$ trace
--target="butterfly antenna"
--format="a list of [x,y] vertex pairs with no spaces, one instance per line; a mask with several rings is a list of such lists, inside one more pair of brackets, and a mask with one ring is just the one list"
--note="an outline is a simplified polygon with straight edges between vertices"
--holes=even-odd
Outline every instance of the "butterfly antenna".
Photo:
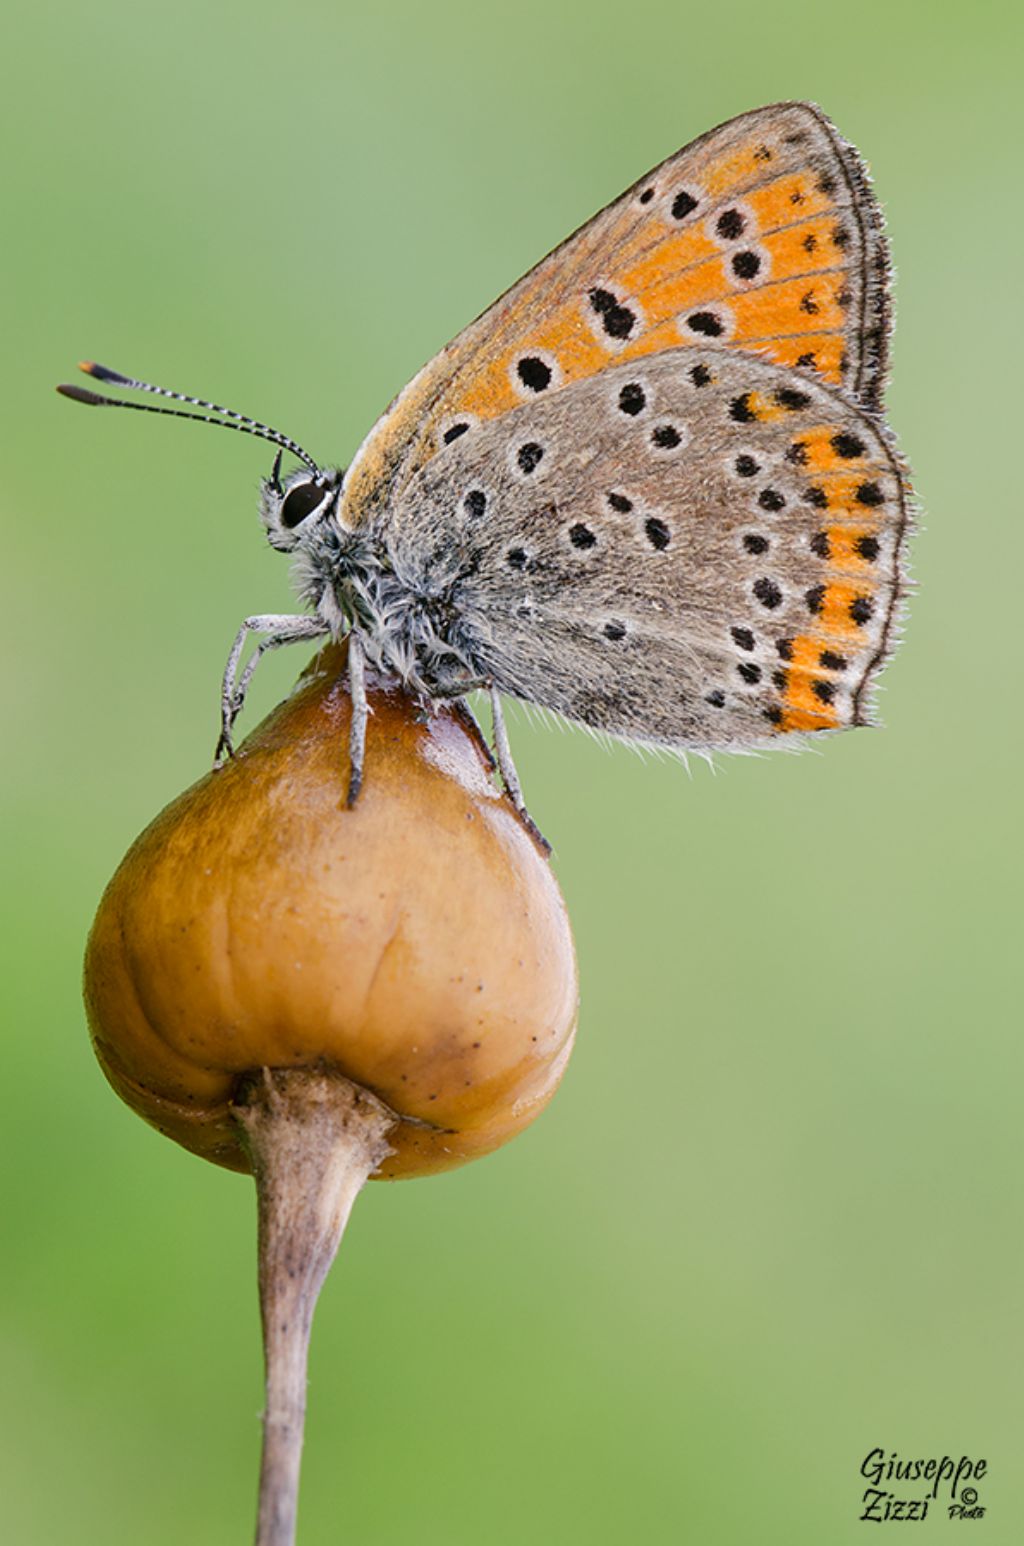
[[[192,413],[181,410],[128,401],[105,396],[76,385],[60,384],[56,391],[73,400],[94,406],[114,406],[194,420],[241,431],[269,441],[291,452],[316,475],[320,470],[316,462],[296,441],[267,425],[235,411],[202,399],[138,380],[91,361],[80,362],[79,368],[94,379],[126,389],[148,392],[205,410],[209,413]],[[275,477],[280,464],[279,458],[275,465]]]

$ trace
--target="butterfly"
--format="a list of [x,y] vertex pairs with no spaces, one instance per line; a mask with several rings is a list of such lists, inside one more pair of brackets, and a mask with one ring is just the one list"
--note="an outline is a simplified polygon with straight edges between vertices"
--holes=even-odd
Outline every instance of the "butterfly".
[[[870,689],[891,648],[904,585],[902,552],[909,523],[909,479],[881,417],[890,321],[889,258],[879,209],[860,158],[815,105],[791,101],[748,112],[709,132],[655,168],[551,253],[422,369],[375,424],[346,471],[321,467],[293,440],[244,415],[86,363],[93,378],[177,399],[219,417],[152,408],[252,432],[279,445],[273,472],[262,486],[261,513],[270,544],[294,555],[303,614],[250,616],[239,630],[224,674],[218,760],[232,753],[232,730],[259,658],[268,650],[297,640],[347,636],[352,705],[349,802],[356,802],[365,766],[367,666],[430,703],[490,692],[497,766],[516,807],[527,817],[501,707],[506,694],[617,738],[673,749],[741,751],[870,722]],[[63,393],[97,405],[148,407],[65,385]],[[301,466],[281,480],[282,452],[297,455]],[[261,640],[243,671],[239,665],[250,634]]]

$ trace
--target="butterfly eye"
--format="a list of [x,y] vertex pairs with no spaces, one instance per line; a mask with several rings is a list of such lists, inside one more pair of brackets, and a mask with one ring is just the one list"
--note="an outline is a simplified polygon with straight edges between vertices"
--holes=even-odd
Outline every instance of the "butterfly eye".
[[290,531],[299,525],[322,504],[325,494],[324,484],[311,480],[297,484],[288,492],[281,506],[279,518],[282,526]]

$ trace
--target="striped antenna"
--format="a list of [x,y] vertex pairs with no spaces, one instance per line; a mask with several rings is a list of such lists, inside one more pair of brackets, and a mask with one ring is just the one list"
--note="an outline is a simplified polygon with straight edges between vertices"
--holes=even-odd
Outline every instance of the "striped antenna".
[[269,441],[293,453],[316,476],[321,471],[311,456],[294,440],[269,426],[240,413],[205,400],[135,379],[91,361],[81,362],[79,368],[94,379],[126,389],[148,392],[209,411],[205,413],[192,413],[108,397],[75,385],[62,384],[57,387],[58,392],[73,400],[94,406],[115,406],[189,419],[238,430]]

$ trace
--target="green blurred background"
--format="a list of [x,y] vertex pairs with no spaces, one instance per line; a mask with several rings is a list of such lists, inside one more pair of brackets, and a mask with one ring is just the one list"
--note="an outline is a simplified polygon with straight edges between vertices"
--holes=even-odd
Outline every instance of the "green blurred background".
[[[833,1546],[861,1540],[859,1463],[870,1448],[988,1457],[986,1543],[1024,1539],[1019,1112],[1019,779],[1020,381],[1010,335],[1019,311],[1019,15],[1007,6],[734,4],[528,0],[510,5],[150,4],[38,2],[9,14],[3,65],[3,335],[4,1027],[0,1474],[4,1539],[22,1546],[224,1546],[251,1536],[261,1394],[251,1186],[174,1148],[119,1105],[92,1063],[79,996],[80,951],[100,891],[136,831],[208,765],[224,652],[245,613],[289,607],[288,567],[262,543],[254,496],[269,459],[250,441],[76,410],[51,392],[84,354],[241,407],[344,462],[381,408],[422,362],[547,249],[650,165],[725,117],[783,96],[816,98],[869,159],[887,209],[900,282],[891,412],[927,511],[912,554],[919,591],[881,702],[888,728],[832,740],[821,754],[723,762],[714,778],[515,721],[514,744],[534,812],[551,837],[577,935],[584,990],[579,1048],[558,1099],[530,1133],[489,1160],[442,1178],[368,1190],[316,1320],[300,1536],[303,1546],[667,1542]],[[268,663],[254,705],[266,710],[302,664],[300,651]],[[959,1527],[938,1514],[920,1528],[932,1540]]]

